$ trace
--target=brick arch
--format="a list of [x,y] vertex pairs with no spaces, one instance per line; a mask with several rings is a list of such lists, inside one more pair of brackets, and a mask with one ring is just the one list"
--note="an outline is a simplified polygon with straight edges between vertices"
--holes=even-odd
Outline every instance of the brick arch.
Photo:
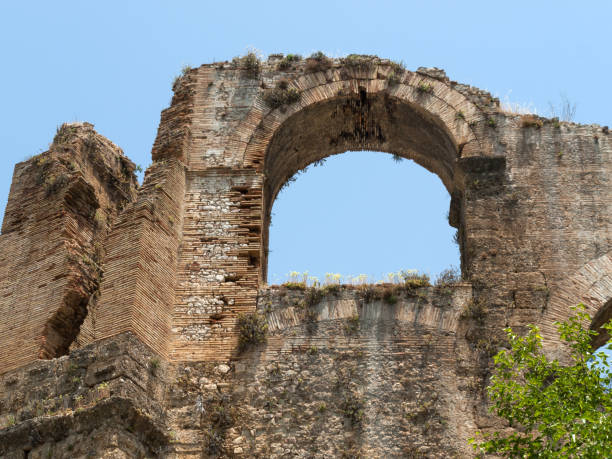
[[[390,85],[388,76],[392,71],[390,64],[378,64],[368,70],[340,68],[298,76],[289,83],[301,93],[301,100],[288,106],[271,109],[265,104],[262,92],[256,101],[252,112],[237,131],[251,133],[245,145],[242,167],[263,173],[263,190],[261,262],[262,278],[266,277],[269,220],[272,206],[278,192],[291,176],[308,165],[329,156],[351,150],[370,150],[387,152],[411,159],[439,176],[451,196],[460,196],[463,184],[457,171],[457,159],[461,157],[480,156],[494,151],[479,133],[484,131],[487,118],[483,111],[463,94],[456,90],[449,81],[437,79],[422,73],[405,71],[398,84]],[[274,85],[279,76],[275,74],[273,78],[263,80],[267,86]]]
[[[380,63],[369,70],[344,68],[334,68],[325,72],[319,72],[302,75],[290,81],[290,86],[298,90],[302,96],[299,101],[288,106],[272,109],[266,105],[261,94],[255,104],[253,111],[246,117],[238,131],[241,135],[237,141],[245,143],[243,167],[262,170],[268,145],[273,137],[286,120],[309,106],[350,96],[358,96],[362,88],[368,96],[379,94],[395,99],[427,114],[443,126],[449,136],[461,151],[461,157],[478,156],[493,151],[483,134],[488,118],[481,108],[453,87],[453,83],[431,77],[424,73],[405,71],[399,83],[391,85],[388,78],[392,71],[390,64]],[[275,74],[268,82],[268,86],[274,85],[283,75]]]
[[[567,319],[572,313],[571,307],[575,306],[579,303],[583,303],[586,307],[586,312],[595,320],[589,326],[597,328],[602,324],[602,320],[611,313],[612,305],[612,251],[589,262],[573,274],[560,283],[558,288],[552,293],[547,310],[540,321],[540,325],[544,348],[552,354],[557,354],[559,339],[557,329],[553,323]],[[593,344],[597,347],[602,344],[596,339]]]

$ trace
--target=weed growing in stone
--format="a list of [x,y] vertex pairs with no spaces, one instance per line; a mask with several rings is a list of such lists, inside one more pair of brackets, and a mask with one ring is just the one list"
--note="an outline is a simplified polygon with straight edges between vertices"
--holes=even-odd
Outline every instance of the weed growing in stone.
[[252,346],[265,342],[268,328],[265,317],[262,314],[256,313],[250,314],[239,314],[237,320],[237,326],[239,334],[239,350],[243,351]]
[[233,58],[232,63],[235,68],[240,68],[244,71],[245,75],[249,78],[254,79],[258,78],[261,70],[261,62],[259,57],[256,52],[252,50],[245,55],[241,57],[237,57]]
[[427,83],[422,82],[418,84],[417,89],[419,93],[425,94],[429,94],[433,93],[433,89],[434,89],[432,85],[428,83]]
[[154,357],[149,360],[149,369],[152,375],[153,373],[153,375],[157,374],[157,372],[160,366],[160,362],[159,358]]
[[392,61],[390,64],[391,72],[388,77],[388,86],[394,86],[400,83],[404,74],[405,70],[405,65],[401,62]]
[[341,404],[341,409],[344,415],[349,419],[352,426],[356,426],[360,424],[363,419],[364,415],[364,404],[362,400],[358,398],[355,394],[349,393],[344,399]]
[[426,274],[420,274],[415,270],[410,270],[406,271],[402,271],[401,276],[403,280],[404,285],[409,289],[415,289],[430,286],[430,277]]
[[46,196],[49,196],[54,194],[64,187],[64,186],[68,184],[70,178],[66,173],[61,173],[54,176],[47,177],[44,183],[44,185]]
[[360,321],[360,317],[358,314],[354,314],[354,315],[348,318],[344,326],[344,330],[347,335],[352,335],[356,333],[359,329]]
[[53,139],[53,145],[60,145],[66,143],[72,139],[75,134],[76,136],[77,129],[65,123],[57,127],[56,133]]
[[488,311],[484,302],[480,300],[473,300],[468,301],[460,314],[460,318],[465,319],[472,319],[480,323],[484,323],[484,319]]
[[267,105],[273,108],[278,108],[283,106],[292,104],[299,101],[301,97],[301,93],[295,88],[289,86],[289,82],[286,80],[280,80],[277,84],[275,88],[266,90],[264,93],[263,98]]

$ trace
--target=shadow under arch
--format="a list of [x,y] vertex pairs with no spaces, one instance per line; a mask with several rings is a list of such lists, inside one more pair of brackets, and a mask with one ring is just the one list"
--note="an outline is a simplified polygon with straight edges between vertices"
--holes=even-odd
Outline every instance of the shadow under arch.
[[348,151],[365,150],[385,152],[413,160],[440,178],[451,197],[451,208],[449,212],[449,224],[460,229],[461,181],[456,179],[457,171],[456,167],[461,147],[442,121],[424,108],[383,92],[368,94],[365,88],[359,87],[358,92],[339,96],[309,105],[287,117],[274,133],[264,155],[263,218],[262,251],[261,255],[262,279],[266,280],[270,217],[273,204],[279,192],[292,176],[309,165],[330,156]]
[[600,308],[593,318],[590,327],[590,329],[597,332],[598,334],[592,338],[591,345],[594,350],[599,348],[607,343],[610,338],[610,333],[602,326],[612,319],[612,298],[610,298],[605,305]]

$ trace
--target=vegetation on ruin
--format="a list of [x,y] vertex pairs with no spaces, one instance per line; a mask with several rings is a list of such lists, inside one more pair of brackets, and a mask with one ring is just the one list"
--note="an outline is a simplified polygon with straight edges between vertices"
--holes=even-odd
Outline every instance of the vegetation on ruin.
[[77,132],[76,127],[69,125],[65,123],[57,127],[55,135],[53,139],[53,145],[59,145],[64,144],[71,140]]
[[551,118],[556,118],[566,122],[573,122],[576,114],[576,110],[577,104],[569,100],[565,94],[561,94],[561,100],[558,105],[551,102],[549,102],[549,109]]
[[332,66],[332,62],[323,52],[319,51],[314,53],[306,59],[306,72],[312,73],[322,71],[328,70]]
[[275,88],[269,89],[264,92],[263,98],[267,105],[273,108],[277,108],[294,103],[300,100],[302,94],[295,88],[289,86],[289,82],[285,79],[281,79],[277,84]]
[[[574,308],[574,314],[566,321],[556,323],[561,340],[566,344],[571,363],[567,366],[555,359],[551,360],[542,351],[542,340],[538,327],[531,325],[526,336],[518,336],[510,328],[506,329],[509,348],[501,351],[494,357],[495,371],[487,391],[493,404],[491,411],[507,421],[512,430],[484,434],[480,433],[469,441],[479,453],[489,453],[513,458],[536,457],[584,457],[595,458],[612,456],[612,373],[604,352],[594,352],[591,346],[592,339],[597,333],[583,327],[592,320],[584,311],[584,304]],[[603,327],[612,332],[612,320]],[[612,339],[607,346],[611,349]]]
[[391,61],[390,66],[391,68],[391,72],[388,77],[388,82],[389,86],[394,86],[400,83],[405,71],[405,67],[403,62]]
[[237,321],[237,325],[239,337],[239,349],[241,352],[252,346],[265,342],[266,340],[268,326],[264,315],[257,313],[248,314],[244,313],[238,315]]
[[532,127],[538,129],[542,128],[544,123],[543,122],[541,118],[540,118],[536,115],[530,114],[526,114],[528,115],[522,115],[521,118],[521,127],[525,128],[529,128]]
[[369,55],[354,54],[350,54],[340,60],[344,66],[352,69],[369,71],[373,69],[378,60],[379,60],[377,56]]
[[483,324],[486,316],[488,312],[486,305],[482,300],[478,299],[473,299],[467,302],[460,314],[460,319],[471,319],[481,324]]
[[233,57],[232,63],[234,67],[242,69],[247,77],[254,79],[258,78],[261,71],[261,61],[259,57],[255,51],[251,49],[246,55],[239,57]]
[[444,270],[439,273],[435,281],[435,287],[445,287],[456,284],[461,281],[461,274],[458,268],[452,266]]
[[284,58],[283,56],[280,62],[279,62],[277,66],[278,70],[287,70],[291,68],[293,64],[302,60],[302,56],[298,54],[287,54]]
[[184,65],[181,69],[181,74],[176,76],[175,77],[172,84],[173,88],[175,87],[177,83],[181,80],[181,78],[187,75],[192,69],[193,68],[189,65]]
[[[402,285],[411,288],[417,288],[431,286],[429,275],[417,271],[413,269],[387,273],[382,279],[370,278],[367,274],[351,275],[345,275],[338,273],[326,273],[325,278],[321,280],[315,276],[310,276],[308,271],[303,272],[293,271],[287,274],[287,281],[280,285],[290,289],[298,289],[303,290],[309,287],[322,288],[333,286],[361,286],[391,284]],[[460,274],[457,268],[451,267],[441,272],[436,279],[436,284],[441,283],[449,284],[458,282],[460,279]]]
[[69,175],[65,173],[58,173],[60,174],[50,176],[45,179],[44,183],[44,187],[46,196],[50,196],[56,193],[66,185],[67,185],[70,179]]
[[[366,303],[377,301],[382,301],[387,304],[392,305],[396,304],[402,295],[421,298],[426,298],[427,294],[421,289],[431,287],[429,275],[420,273],[415,270],[403,270],[403,271],[388,273],[385,279],[374,282],[364,274],[353,276],[344,276],[338,273],[326,273],[325,279],[321,282],[316,276],[310,276],[307,271],[302,273],[293,271],[288,274],[288,280],[279,286],[288,290],[299,290],[304,292],[304,296],[298,307],[304,309],[306,316],[312,313],[311,308],[330,295],[336,295],[344,289],[350,289],[357,290],[361,299]],[[460,274],[456,268],[450,268],[440,273],[436,281],[436,289],[444,294],[449,293],[451,285],[460,281]]]
[[433,85],[427,83],[422,82],[418,84],[417,89],[419,93],[428,94],[434,93],[433,92]]

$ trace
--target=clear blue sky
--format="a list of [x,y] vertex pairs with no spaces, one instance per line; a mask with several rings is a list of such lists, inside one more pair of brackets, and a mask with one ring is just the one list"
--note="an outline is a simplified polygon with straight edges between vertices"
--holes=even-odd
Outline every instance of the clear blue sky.
[[[443,67],[452,79],[487,89],[499,97],[536,107],[540,114],[548,114],[548,102],[558,103],[561,91],[577,104],[576,121],[612,125],[612,95],[609,88],[612,63],[610,56],[612,3],[606,1],[576,2],[554,1],[471,2],[447,1],[311,1],[307,2],[247,1],[125,1],[120,2],[48,1],[1,2],[0,11],[0,89],[3,109],[0,113],[0,144],[4,152],[0,176],[0,214],[4,212],[14,164],[46,149],[58,124],[80,119],[94,123],[97,130],[120,146],[133,161],[147,167],[161,111],[170,101],[172,80],[183,64],[197,65],[243,54],[248,47],[256,47],[265,55],[277,52],[309,54],[320,49],[333,57],[351,53],[372,54],[403,61],[411,71],[420,66]],[[449,198],[439,179],[411,162],[394,163],[387,154],[358,152],[331,158],[324,167],[312,169],[283,193],[276,202],[271,233],[269,280],[282,280],[289,270],[309,271],[321,277],[326,272],[379,275],[400,269],[419,269],[433,275],[451,264],[458,265],[458,253],[445,217]]]

